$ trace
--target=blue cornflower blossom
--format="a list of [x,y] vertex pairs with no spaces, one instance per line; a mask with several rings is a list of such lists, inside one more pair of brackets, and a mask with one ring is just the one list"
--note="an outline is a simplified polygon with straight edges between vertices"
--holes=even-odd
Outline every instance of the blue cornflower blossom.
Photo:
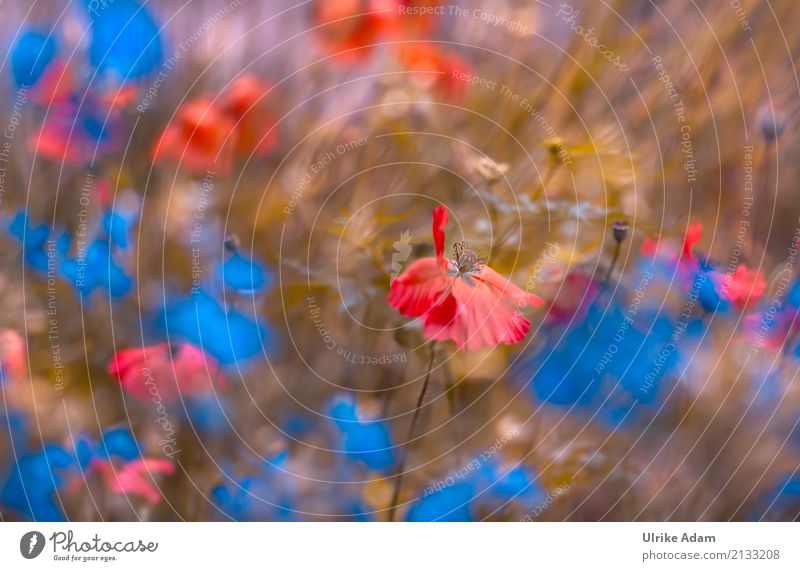
[[219,511],[227,518],[239,521],[305,521],[312,515],[357,521],[373,520],[372,515],[364,506],[356,487],[347,481],[352,475],[350,468],[353,463],[345,463],[334,460],[333,466],[327,464],[325,469],[332,469],[332,482],[311,481],[296,472],[301,469],[319,470],[319,466],[304,466],[292,463],[289,451],[285,449],[265,460],[259,461],[249,468],[246,474],[240,476],[228,469],[222,469],[223,482],[213,487],[210,495]]
[[82,469],[86,469],[93,459],[119,459],[125,461],[131,461],[141,457],[141,452],[139,446],[129,430],[121,427],[107,430],[103,432],[99,440],[95,443],[90,437],[82,437],[76,442],[75,453],[79,464]]
[[148,8],[136,0],[107,0],[95,9],[91,9],[93,5],[101,3],[84,0],[91,20],[91,42],[89,48],[89,58],[92,65],[102,74],[111,74],[117,80],[123,82],[138,80],[154,71],[163,62],[163,44],[159,26],[152,17]]
[[233,308],[226,308],[204,290],[199,289],[189,296],[165,307],[158,317],[158,322],[170,338],[175,337],[192,343],[211,355],[222,365],[230,365],[236,363],[241,366],[264,351],[270,351],[274,344],[274,335],[264,324]]
[[35,521],[64,521],[64,515],[55,495],[66,483],[69,476],[77,466],[75,455],[60,446],[47,444],[38,452],[20,455],[0,489],[0,502],[23,516]]
[[286,471],[288,460],[288,450],[283,450],[257,466],[257,472],[240,478],[224,473],[226,481],[213,487],[211,491],[211,496],[217,506],[227,517],[237,521],[289,521],[295,519],[296,506],[291,474]]
[[428,487],[422,496],[410,509],[407,517],[408,521],[474,521],[480,518],[480,512],[490,513],[499,509],[511,501],[525,511],[529,511],[544,498],[541,487],[527,468],[518,465],[506,470],[501,459],[496,457],[485,460],[478,457],[453,476],[449,476],[436,485]]
[[110,210],[103,214],[100,232],[83,252],[78,252],[74,258],[66,260],[61,264],[62,275],[70,282],[82,296],[89,297],[96,290],[105,291],[111,298],[122,298],[132,290],[133,280],[126,272],[119,259],[129,246],[132,228],[137,222],[137,212],[114,211]]
[[34,86],[42,76],[48,66],[57,55],[57,43],[53,35],[36,30],[26,30],[20,34],[11,51],[11,60],[12,76],[17,87],[26,88]]
[[701,318],[693,316],[692,312],[684,313],[674,320],[664,314],[664,308],[648,305],[646,293],[651,284],[663,279],[662,273],[651,266],[642,270],[633,283],[639,284],[636,289],[621,285],[608,297],[600,295],[587,310],[585,316],[568,325],[561,336],[553,335],[535,354],[522,356],[516,370],[538,400],[554,405],[584,408],[599,420],[617,424],[623,420],[632,421],[643,407],[660,405],[667,392],[664,381],[681,361],[686,345],[697,339],[704,328]]
[[186,414],[191,425],[201,434],[206,435],[223,435],[231,426],[231,422],[226,411],[227,405],[227,400],[225,396],[218,391],[210,395],[198,397],[185,397],[184,402],[186,409]]
[[355,403],[345,399],[336,399],[331,406],[330,413],[340,433],[340,446],[348,457],[362,463],[372,470],[384,471],[395,465],[396,460],[388,428],[383,422],[376,420],[364,420],[358,417]]
[[82,259],[80,256],[65,261],[61,266],[61,270],[64,277],[73,284],[77,291],[83,296],[88,297],[96,290],[105,291],[111,298],[122,298],[130,292],[133,281],[122,266],[117,261],[108,239],[103,237],[99,237],[90,243]]
[[258,293],[268,286],[269,282],[269,277],[264,267],[258,263],[245,257],[238,250],[231,253],[226,260],[222,263],[221,270],[225,286],[242,294],[249,293]]
[[47,224],[31,225],[26,211],[20,211],[14,217],[9,226],[9,235],[21,244],[23,261],[35,271],[43,275],[48,273],[48,255],[55,256],[55,247],[49,245],[51,238],[51,229]]

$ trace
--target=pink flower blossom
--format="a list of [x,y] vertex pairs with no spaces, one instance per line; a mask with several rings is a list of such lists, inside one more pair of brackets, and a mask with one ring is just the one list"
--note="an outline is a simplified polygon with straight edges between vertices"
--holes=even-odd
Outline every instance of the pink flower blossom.
[[139,400],[151,403],[156,396],[166,403],[175,401],[180,397],[199,396],[213,393],[218,388],[223,388],[227,382],[219,371],[219,366],[215,360],[191,344],[172,345],[164,343],[154,346],[121,350],[112,359],[108,366],[109,373],[115,377],[127,393]]
[[124,464],[117,469],[111,461],[97,459],[93,460],[89,467],[89,471],[95,471],[102,476],[107,487],[111,492],[141,497],[149,503],[155,505],[161,501],[162,497],[158,487],[154,484],[153,477],[157,474],[171,475],[175,473],[175,465],[171,460],[152,458],[140,458]]

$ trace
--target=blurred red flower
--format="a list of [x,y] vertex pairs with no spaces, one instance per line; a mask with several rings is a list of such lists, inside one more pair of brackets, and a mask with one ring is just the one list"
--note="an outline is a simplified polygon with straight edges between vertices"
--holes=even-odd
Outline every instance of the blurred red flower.
[[695,265],[697,261],[692,249],[701,238],[703,230],[702,223],[698,222],[692,222],[687,229],[679,257],[676,253],[669,245],[664,246],[658,239],[647,237],[643,242],[640,249],[641,254],[651,256],[660,255],[675,259],[683,265]]
[[444,227],[447,223],[448,213],[442,205],[433,210],[433,232],[436,256],[420,259],[411,264],[391,285],[387,302],[402,314],[422,318],[426,338],[438,340],[453,340],[459,348],[475,349],[518,342],[529,332],[530,322],[519,313],[518,309],[527,305],[536,306],[543,302],[535,295],[527,293],[484,264],[478,256],[463,244],[456,244],[456,253],[454,261],[443,256],[445,238]]
[[741,310],[747,309],[753,305],[757,304],[765,292],[767,285],[760,271],[750,269],[744,264],[739,264],[732,275],[725,276],[722,288],[722,295]]
[[156,162],[166,159],[177,161],[183,167],[193,172],[204,173],[210,170],[221,173],[229,171],[232,166],[234,146],[227,143],[235,127],[235,121],[210,99],[201,97],[182,106],[167,127],[153,150],[153,157]]
[[445,99],[458,101],[462,100],[469,86],[462,78],[470,74],[470,69],[466,61],[456,54],[443,51],[433,44],[421,42],[399,44],[396,51],[397,56],[402,65],[409,71],[419,72],[418,76],[425,79],[431,84],[432,90],[436,95]]
[[316,33],[315,35],[323,51],[333,56],[335,61],[350,64],[361,61],[370,55],[376,44],[396,33],[402,23],[397,0],[340,0],[336,2],[324,1],[314,1],[312,9],[312,26]]
[[152,505],[158,504],[162,498],[160,491],[152,479],[157,474],[171,475],[175,473],[175,465],[171,460],[152,458],[141,458],[124,463],[121,467],[117,467],[109,460],[93,459],[88,469],[99,473],[103,478],[107,488],[115,493],[140,496]]
[[217,101],[206,95],[187,103],[180,108],[154,148],[153,157],[155,161],[168,160],[176,161],[187,170],[202,174],[210,170],[224,174],[232,168],[234,156],[262,156],[274,149],[278,141],[275,119],[267,98],[271,86],[251,74],[245,74],[236,79]]
[[681,261],[695,262],[696,258],[693,253],[693,249],[697,242],[701,239],[703,231],[702,223],[698,222],[692,222],[689,226],[685,235],[681,253]]
[[235,121],[236,153],[243,156],[249,156],[254,154],[260,156],[268,153],[274,149],[278,141],[276,123],[274,115],[268,104],[268,94],[273,87],[251,74],[243,74],[237,78],[223,96],[221,104],[222,111]]
[[226,381],[220,372],[218,363],[210,356],[191,344],[172,345],[167,343],[163,343],[148,347],[124,349],[116,353],[108,365],[108,372],[118,380],[125,391],[136,399],[149,402],[159,399],[166,404],[181,398],[210,394],[219,388],[224,388]]
[[397,12],[402,15],[401,25],[405,35],[408,36],[416,34],[418,36],[431,31],[436,25],[439,20],[440,14],[448,14],[450,11],[449,5],[442,5],[441,0],[397,0]]

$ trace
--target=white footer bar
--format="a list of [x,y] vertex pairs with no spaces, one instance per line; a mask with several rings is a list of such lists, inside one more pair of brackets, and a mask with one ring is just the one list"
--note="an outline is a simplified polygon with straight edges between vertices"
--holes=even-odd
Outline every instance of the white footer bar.
[[214,565],[237,566],[226,569],[315,569],[355,571],[449,569],[490,571],[514,566],[525,569],[572,569],[579,565],[616,569],[708,569],[800,569],[800,525],[787,523],[598,523],[374,524],[350,523],[70,523],[66,524],[4,523],[0,525],[0,568],[19,570],[91,568],[117,570],[167,569],[169,565],[202,565],[201,569],[212,569]]

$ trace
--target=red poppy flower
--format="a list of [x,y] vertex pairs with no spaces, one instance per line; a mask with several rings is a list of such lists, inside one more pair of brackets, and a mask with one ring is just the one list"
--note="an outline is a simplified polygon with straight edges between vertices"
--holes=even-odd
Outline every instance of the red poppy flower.
[[751,270],[744,264],[739,264],[732,275],[725,276],[722,288],[722,295],[741,310],[744,310],[757,303],[766,291],[767,285],[760,270]]
[[403,34],[408,37],[413,36],[418,37],[432,30],[439,21],[440,15],[436,13],[435,8],[442,5],[441,0],[397,0],[397,12],[402,15],[401,23]]
[[518,342],[529,332],[530,322],[519,313],[518,309],[527,305],[536,306],[542,303],[541,299],[524,291],[484,264],[476,254],[461,243],[455,245],[455,260],[444,258],[445,227],[448,219],[448,212],[442,205],[433,210],[433,232],[436,256],[415,261],[392,283],[388,298],[389,304],[404,315],[422,318],[426,338],[438,340],[453,340],[459,348],[475,349]]
[[685,235],[681,253],[681,260],[690,261],[694,262],[696,259],[692,251],[696,243],[701,239],[703,230],[702,223],[698,222],[692,222],[689,226]]
[[201,98],[183,105],[178,111],[172,122],[168,125],[154,149],[153,158],[157,161],[167,159],[177,161],[184,167],[194,172],[203,173],[211,169],[224,174],[231,168],[234,148],[233,144],[226,144],[235,126],[235,120],[224,112],[209,99]]
[[661,255],[686,263],[693,263],[697,261],[692,250],[703,235],[703,224],[699,222],[692,222],[686,230],[686,234],[683,239],[680,256],[669,246],[665,246],[657,239],[648,237],[643,240],[640,252],[646,256],[652,256]]
[[468,88],[469,84],[460,79],[470,74],[469,68],[465,61],[456,54],[444,52],[434,45],[427,43],[414,42],[416,43],[400,44],[396,49],[397,57],[405,68],[410,71],[419,72],[419,77],[428,79],[435,94],[447,100],[462,100]]
[[683,265],[688,265],[692,266],[696,264],[697,260],[693,252],[693,249],[697,242],[701,239],[703,230],[702,223],[698,222],[692,222],[687,229],[679,256],[667,245],[665,250],[661,250],[662,246],[659,240],[648,237],[644,240],[640,249],[641,254],[651,256],[660,254],[675,259]]
[[175,473],[175,467],[174,462],[165,459],[151,458],[140,458],[123,464],[119,469],[109,460],[93,459],[88,469],[96,472],[102,476],[107,488],[115,493],[139,496],[146,500],[149,504],[156,505],[161,501],[162,496],[158,488],[153,481],[154,475],[159,474],[171,475]]
[[221,104],[222,111],[235,121],[236,134],[236,152],[242,156],[263,155],[273,150],[277,143],[277,130],[275,126],[276,122],[273,113],[269,107],[267,95],[272,86],[251,74],[244,74],[236,79],[223,96]]
[[118,380],[125,391],[135,398],[147,402],[159,399],[165,403],[173,402],[180,397],[198,396],[213,393],[217,387],[222,388],[227,384],[215,360],[193,345],[187,344],[172,345],[164,343],[153,346],[121,350],[114,356],[108,366],[108,372]]
[[397,0],[340,0],[335,2],[325,1],[314,1],[312,17],[317,39],[324,51],[332,55],[338,62],[351,63],[361,61],[371,53],[372,48],[384,38],[396,32],[400,24],[400,14]]

